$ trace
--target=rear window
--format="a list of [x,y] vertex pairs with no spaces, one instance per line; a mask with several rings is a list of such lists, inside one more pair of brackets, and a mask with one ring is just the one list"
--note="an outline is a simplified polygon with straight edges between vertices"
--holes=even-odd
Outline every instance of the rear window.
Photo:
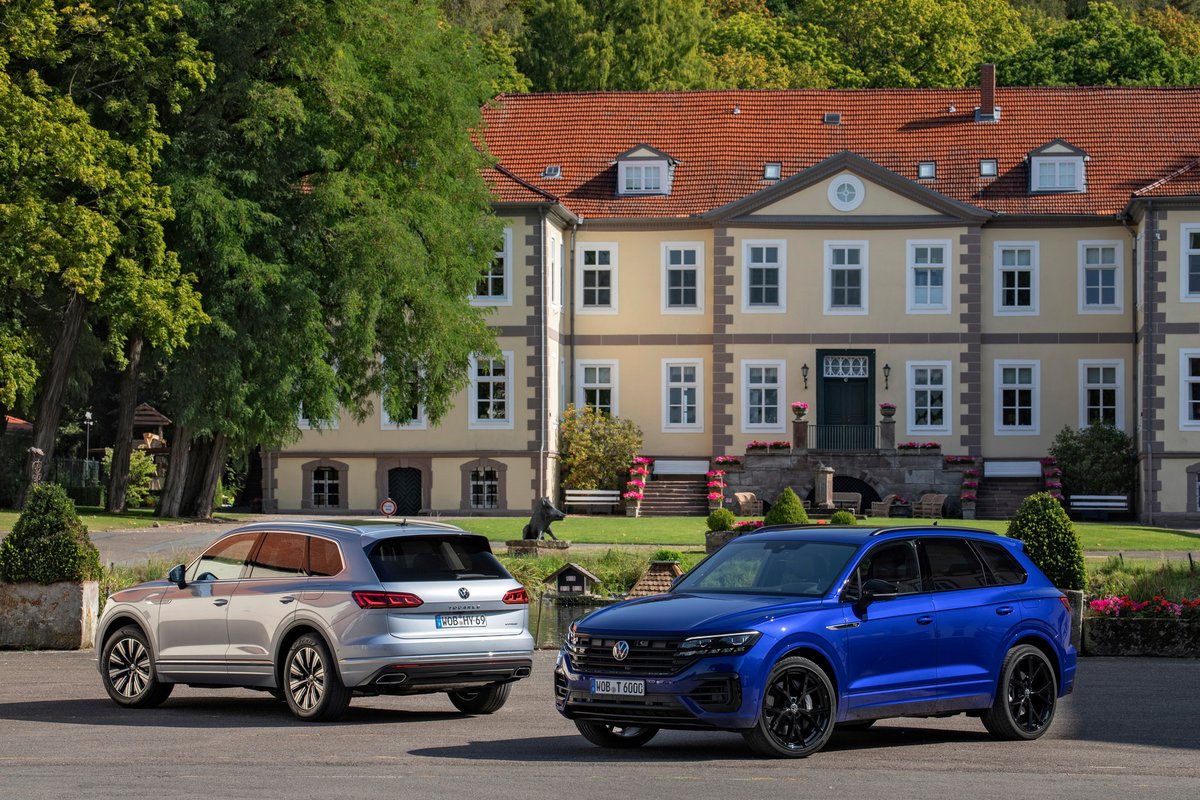
[[979,588],[989,585],[982,564],[965,540],[949,538],[931,538],[922,540],[935,590],[940,591]]
[[367,550],[367,556],[377,576],[382,583],[398,582],[511,578],[509,574],[491,552],[487,540],[477,536],[412,536],[382,539]]
[[982,555],[996,580],[1001,585],[1015,585],[1024,583],[1027,578],[1027,572],[1005,547],[997,544],[978,542],[974,542],[976,547]]

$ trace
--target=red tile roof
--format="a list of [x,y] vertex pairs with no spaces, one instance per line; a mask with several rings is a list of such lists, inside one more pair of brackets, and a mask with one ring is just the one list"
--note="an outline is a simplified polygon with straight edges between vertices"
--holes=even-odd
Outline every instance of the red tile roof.
[[652,561],[647,570],[635,583],[628,594],[628,598],[643,597],[665,593],[669,590],[675,578],[684,573],[677,561]]
[[[954,199],[998,213],[1118,215],[1136,192],[1158,182],[1152,193],[1200,194],[1200,174],[1193,170],[1163,181],[1200,158],[1200,88],[1134,88],[1112,87],[1000,88],[996,90],[1001,116],[997,122],[975,123],[978,89],[942,89],[637,92],[504,95],[484,109],[484,140],[503,169],[488,174],[500,201],[527,202],[543,190],[583,217],[685,217],[703,213],[772,185],[761,178],[764,162],[779,161],[784,179],[846,149],[915,182],[919,161],[937,161],[937,180],[919,182]],[[1088,153],[1086,193],[1028,195],[1026,155],[1057,137]],[[678,160],[670,196],[617,198],[615,157],[639,143],[658,148]],[[979,178],[980,159],[998,160],[998,178]],[[561,165],[561,179],[540,179],[547,165]],[[824,112],[840,112],[841,125],[823,124]]]

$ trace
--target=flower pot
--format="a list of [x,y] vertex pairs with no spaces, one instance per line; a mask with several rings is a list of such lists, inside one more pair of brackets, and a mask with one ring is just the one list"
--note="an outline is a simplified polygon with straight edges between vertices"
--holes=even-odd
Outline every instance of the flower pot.
[[631,503],[625,506],[626,517],[638,517],[640,513],[640,503]]
[[890,408],[881,408],[880,411],[881,415],[885,418],[893,418],[897,410],[893,407]]
[[98,616],[99,596],[98,582],[90,581],[81,583],[63,582],[46,585],[31,583],[0,584],[0,647],[15,649],[88,649],[94,646]]
[[961,501],[961,507],[962,519],[967,520],[972,520],[976,519],[976,503],[973,501]]

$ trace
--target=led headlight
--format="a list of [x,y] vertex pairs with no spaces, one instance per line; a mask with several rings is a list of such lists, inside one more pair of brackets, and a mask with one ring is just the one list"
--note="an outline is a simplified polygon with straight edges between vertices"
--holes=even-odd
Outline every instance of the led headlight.
[[682,642],[677,652],[677,656],[685,658],[725,655],[739,655],[748,651],[761,638],[761,633],[756,631],[743,632],[693,637],[687,639]]

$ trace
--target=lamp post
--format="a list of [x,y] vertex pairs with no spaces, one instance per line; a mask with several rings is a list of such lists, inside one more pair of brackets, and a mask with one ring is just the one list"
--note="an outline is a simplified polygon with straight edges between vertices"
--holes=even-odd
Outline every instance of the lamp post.
[[84,415],[85,437],[85,461],[90,460],[90,430],[93,424],[93,416],[91,411],[85,411]]

